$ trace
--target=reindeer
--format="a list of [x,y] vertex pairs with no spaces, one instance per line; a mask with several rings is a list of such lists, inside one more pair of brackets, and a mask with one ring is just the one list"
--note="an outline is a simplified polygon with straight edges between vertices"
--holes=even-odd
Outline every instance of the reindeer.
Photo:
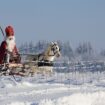
[[53,62],[55,59],[56,58],[60,57],[61,55],[60,48],[57,42],[51,42],[48,46],[46,50],[43,52],[39,54],[35,55],[27,55],[27,58],[26,59],[30,62],[34,62],[32,63],[36,65],[36,67],[34,66],[32,66],[34,72],[37,71],[39,72],[42,71],[52,72],[53,66]]

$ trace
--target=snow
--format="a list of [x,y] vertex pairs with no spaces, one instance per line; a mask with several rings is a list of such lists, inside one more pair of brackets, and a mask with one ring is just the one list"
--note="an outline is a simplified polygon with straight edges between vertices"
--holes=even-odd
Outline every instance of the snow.
[[12,76],[1,76],[0,79],[0,105],[105,105],[105,72],[93,72],[95,73],[89,72],[81,72],[83,73],[76,72],[73,72],[69,73],[63,73],[45,74],[35,74],[34,77],[23,77],[15,76],[16,80],[16,82]]

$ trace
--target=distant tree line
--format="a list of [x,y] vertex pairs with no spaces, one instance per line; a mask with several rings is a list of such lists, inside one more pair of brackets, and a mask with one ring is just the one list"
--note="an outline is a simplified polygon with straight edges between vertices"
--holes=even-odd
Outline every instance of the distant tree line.
[[[100,60],[105,58],[105,49],[100,51],[100,53],[96,53],[96,52],[93,48],[90,42],[85,42],[77,44],[79,45],[74,49],[72,48],[69,41],[64,42],[60,41],[57,41],[59,46],[60,46],[62,57],[69,60],[69,61],[72,60],[70,61],[74,60],[75,62],[75,60],[79,61],[80,60],[85,61],[96,60]],[[33,54],[37,54],[42,52],[45,51],[45,50],[50,42],[44,41],[38,41],[36,44],[32,42],[26,42],[20,45],[19,49],[20,53],[26,53],[24,54],[28,53],[29,55],[29,53]]]

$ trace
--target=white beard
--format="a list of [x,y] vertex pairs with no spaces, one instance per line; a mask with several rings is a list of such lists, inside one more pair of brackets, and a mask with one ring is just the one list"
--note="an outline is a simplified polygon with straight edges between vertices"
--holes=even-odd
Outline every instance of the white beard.
[[[15,41],[15,37],[14,36],[10,36],[6,38],[7,48],[8,51],[12,52],[16,44]],[[11,40],[9,39],[12,38]]]

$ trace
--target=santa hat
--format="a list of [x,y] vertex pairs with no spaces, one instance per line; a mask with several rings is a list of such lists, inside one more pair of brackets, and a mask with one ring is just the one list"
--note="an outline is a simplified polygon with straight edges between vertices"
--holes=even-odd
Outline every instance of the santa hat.
[[13,36],[14,36],[14,31],[12,26],[7,26],[5,29],[6,37]]

